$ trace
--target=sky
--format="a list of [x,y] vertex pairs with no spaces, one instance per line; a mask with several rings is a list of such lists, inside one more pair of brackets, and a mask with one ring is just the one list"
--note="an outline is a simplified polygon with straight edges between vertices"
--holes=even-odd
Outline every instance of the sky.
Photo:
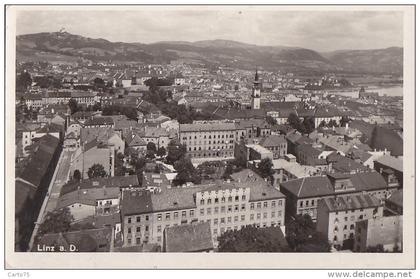
[[70,33],[93,38],[102,38],[110,41],[150,43],[161,41],[193,41],[220,39],[230,40],[259,45],[304,47],[322,52],[345,49],[374,49],[395,46],[403,47],[403,12],[391,11],[285,11],[280,8],[262,9],[239,7],[232,7],[225,9],[214,7],[210,8],[192,7],[163,8],[137,7],[135,11],[131,6],[129,10],[90,10],[86,8],[75,10],[53,10],[19,11],[17,15],[16,31],[17,35],[44,32],[55,32],[63,28]]

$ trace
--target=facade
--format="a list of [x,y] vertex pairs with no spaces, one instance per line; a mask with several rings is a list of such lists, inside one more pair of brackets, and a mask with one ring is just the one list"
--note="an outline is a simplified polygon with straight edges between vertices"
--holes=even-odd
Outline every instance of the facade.
[[194,158],[197,157],[233,157],[235,137],[235,123],[211,122],[213,123],[206,123],[180,124],[179,135],[181,143],[186,145],[187,149],[187,154]]
[[72,175],[76,169],[80,171],[83,179],[87,179],[89,169],[95,164],[99,164],[103,166],[107,176],[114,176],[114,146],[107,146],[99,144],[95,140],[91,142],[80,146],[72,155],[70,170],[69,175]]
[[322,199],[318,204],[317,231],[321,232],[332,244],[337,249],[353,249],[356,230],[356,222],[384,216],[383,215],[383,206],[378,198],[368,195],[355,195],[352,196],[332,198],[333,197]]
[[284,211],[285,201],[283,195],[263,181],[258,182],[249,180],[239,183],[229,182],[231,183],[210,184],[180,188],[171,188],[163,187],[153,193],[146,191],[124,191],[122,196],[121,209],[123,222],[124,246],[131,246],[146,243],[156,243],[162,246],[163,242],[163,233],[166,228],[187,224],[202,223],[206,222],[210,224],[213,241],[227,230],[236,230],[247,225],[256,225],[257,227],[284,226]]
[[370,249],[379,245],[383,246],[384,250],[390,252],[402,251],[403,235],[402,233],[403,229],[403,217],[401,215],[381,217],[356,222],[355,233],[354,252],[366,252]]
[[119,211],[119,203],[120,189],[117,187],[108,187],[106,188],[101,188],[79,189],[65,194],[60,197],[57,204],[57,209],[67,207],[70,211],[76,221],[95,215],[111,215]]
[[262,139],[260,143],[262,146],[269,150],[273,153],[273,159],[277,159],[282,158],[287,154],[287,142],[284,136],[275,135],[271,135],[267,137]]
[[335,173],[324,176],[314,176],[291,180],[280,184],[280,190],[286,197],[287,202],[286,207],[286,215],[289,216],[309,214],[315,222],[317,218],[318,203],[323,199],[328,198],[342,197],[358,195],[365,193],[375,197],[380,200],[384,200],[399,188],[394,186],[389,186],[380,174],[376,172],[364,172],[366,173],[346,174]]

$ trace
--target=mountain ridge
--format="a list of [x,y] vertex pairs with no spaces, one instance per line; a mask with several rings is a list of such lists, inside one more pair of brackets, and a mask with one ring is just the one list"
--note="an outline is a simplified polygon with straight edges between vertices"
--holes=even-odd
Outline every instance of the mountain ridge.
[[301,71],[336,71],[390,73],[402,74],[402,59],[403,49],[398,47],[391,47],[384,49],[360,50],[341,50],[321,53],[307,48],[284,46],[263,46],[222,39],[196,41],[192,42],[182,41],[164,41],[146,44],[140,42],[136,43],[114,42],[100,38],[91,38],[64,32],[41,32],[43,33],[25,34],[16,37],[16,43],[17,59],[23,61],[32,59],[58,57],[62,59],[87,59],[95,61],[108,61],[158,63],[168,63],[172,61],[179,60],[189,63],[195,63],[209,65],[222,65],[246,69],[255,68],[256,64],[268,70]]

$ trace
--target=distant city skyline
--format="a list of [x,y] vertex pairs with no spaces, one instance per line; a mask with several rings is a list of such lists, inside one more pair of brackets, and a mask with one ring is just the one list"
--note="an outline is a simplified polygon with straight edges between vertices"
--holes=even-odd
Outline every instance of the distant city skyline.
[[280,7],[275,7],[271,10],[252,9],[240,6],[228,9],[220,9],[213,7],[206,9],[199,7],[185,7],[185,9],[176,9],[165,7],[151,9],[147,7],[134,7],[139,10],[120,11],[100,10],[45,10],[19,11],[17,15],[16,31],[17,35],[45,32],[56,32],[63,28],[70,33],[92,38],[102,38],[113,42],[142,43],[152,43],[164,41],[186,41],[190,42],[220,39],[264,46],[280,46],[301,47],[323,52],[346,49],[374,49],[403,46],[403,13],[396,11],[282,11]]

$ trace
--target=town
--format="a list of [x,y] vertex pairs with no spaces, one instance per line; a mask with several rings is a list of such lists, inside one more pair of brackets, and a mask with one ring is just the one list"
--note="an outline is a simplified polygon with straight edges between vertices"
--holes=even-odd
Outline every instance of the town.
[[[401,252],[403,248],[403,99],[402,95],[386,95],[368,81],[372,75],[325,72],[276,71],[256,65],[248,69],[224,65],[207,65],[182,61],[165,64],[100,62],[84,60],[70,62],[18,61],[16,66],[15,203],[15,250],[37,252],[366,252]],[[384,83],[402,84],[402,78],[397,75],[376,75]]]

